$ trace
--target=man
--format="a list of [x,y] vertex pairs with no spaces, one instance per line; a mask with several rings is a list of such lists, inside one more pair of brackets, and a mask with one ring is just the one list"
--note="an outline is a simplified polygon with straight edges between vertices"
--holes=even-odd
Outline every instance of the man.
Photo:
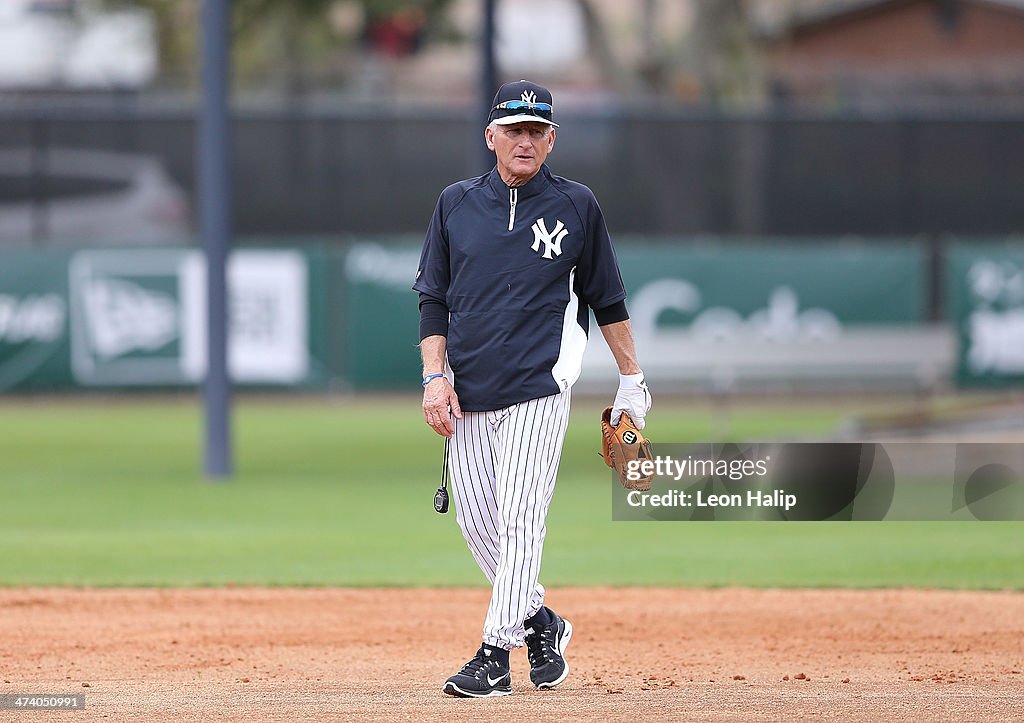
[[427,231],[414,287],[420,294],[420,344],[423,362],[424,421],[445,439],[459,525],[473,556],[493,586],[479,651],[459,672],[447,679],[442,691],[458,697],[491,697],[511,693],[509,651],[526,643],[535,687],[550,688],[564,681],[570,669],[563,654],[573,632],[572,624],[544,605],[544,588],[538,581],[548,512],[569,415],[570,389],[579,376],[591,308],[620,369],[620,384],[613,406],[613,424],[626,410],[641,429],[652,401],[636,358],[616,257],[597,201],[587,186],[553,175],[544,163],[555,144],[552,97],[545,87],[523,80],[501,86],[494,98],[484,141],[496,156],[496,166],[486,175],[456,183],[442,192]]

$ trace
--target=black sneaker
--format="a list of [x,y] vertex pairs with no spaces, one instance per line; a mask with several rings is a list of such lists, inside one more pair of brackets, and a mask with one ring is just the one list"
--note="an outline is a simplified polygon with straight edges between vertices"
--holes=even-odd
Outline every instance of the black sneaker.
[[548,625],[541,627],[533,627],[527,630],[526,645],[531,668],[530,677],[535,686],[540,689],[553,688],[565,680],[571,669],[564,657],[564,652],[571,638],[573,631],[572,624],[547,608],[554,621]]
[[491,651],[482,646],[473,658],[468,661],[458,673],[448,678],[443,688],[444,693],[458,697],[491,697],[508,695],[512,692],[510,668],[493,658]]

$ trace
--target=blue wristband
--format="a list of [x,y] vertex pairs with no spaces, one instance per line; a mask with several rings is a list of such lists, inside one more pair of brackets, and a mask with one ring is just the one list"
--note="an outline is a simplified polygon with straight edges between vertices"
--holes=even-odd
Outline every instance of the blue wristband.
[[434,379],[439,378],[444,376],[444,373],[433,373],[423,378],[422,382],[422,386],[426,386]]

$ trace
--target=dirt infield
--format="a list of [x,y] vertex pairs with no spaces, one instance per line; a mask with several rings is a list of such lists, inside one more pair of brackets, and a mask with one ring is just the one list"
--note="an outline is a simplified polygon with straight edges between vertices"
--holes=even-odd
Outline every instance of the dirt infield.
[[573,621],[577,631],[567,652],[573,671],[556,691],[536,691],[530,686],[525,652],[513,654],[513,696],[482,701],[454,699],[439,693],[441,682],[474,652],[487,599],[486,590],[228,589],[187,590],[0,589],[0,693],[85,693],[85,712],[0,714],[14,720],[108,719],[113,720],[467,720],[486,716],[546,720],[769,720],[807,718],[854,720],[1018,720],[1024,717],[1024,594],[927,591],[556,589],[549,592],[549,603]]

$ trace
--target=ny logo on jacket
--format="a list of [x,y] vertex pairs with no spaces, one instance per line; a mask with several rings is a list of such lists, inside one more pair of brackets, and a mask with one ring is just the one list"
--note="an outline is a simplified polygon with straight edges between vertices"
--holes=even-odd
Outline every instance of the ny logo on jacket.
[[562,221],[557,220],[554,229],[548,232],[545,221],[541,218],[536,220],[532,227],[535,238],[531,247],[533,251],[539,251],[542,242],[544,245],[543,259],[552,259],[552,253],[556,256],[560,256],[562,253],[561,245],[564,238],[568,233]]

